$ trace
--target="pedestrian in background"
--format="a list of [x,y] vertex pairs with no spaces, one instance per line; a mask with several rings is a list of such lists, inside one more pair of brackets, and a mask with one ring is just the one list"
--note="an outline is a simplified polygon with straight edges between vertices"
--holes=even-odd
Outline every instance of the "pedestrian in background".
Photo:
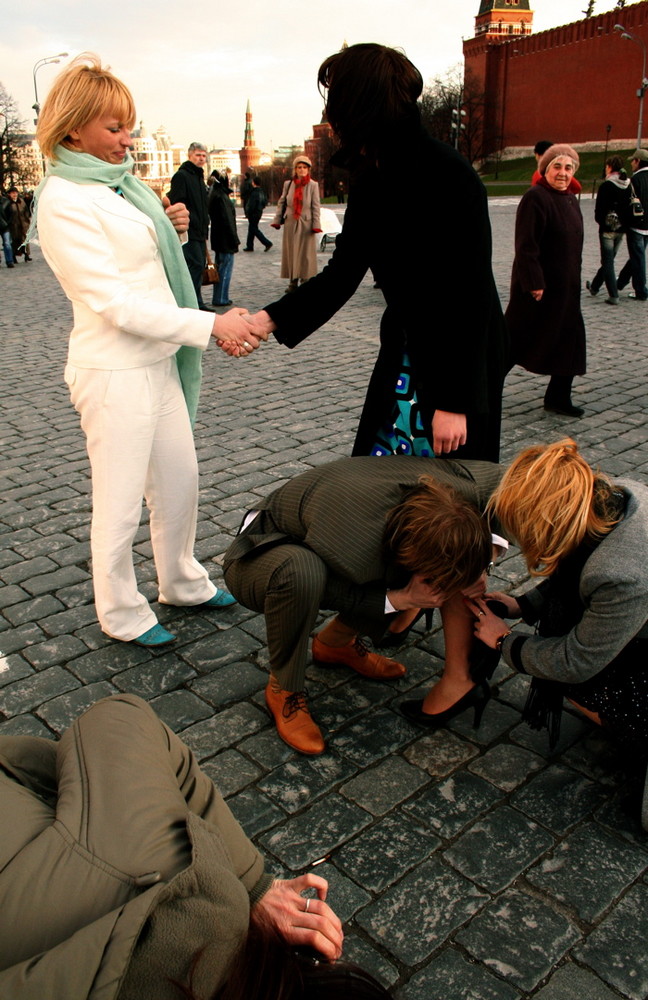
[[607,304],[617,305],[619,301],[618,289],[615,271],[615,258],[625,231],[625,223],[628,219],[630,198],[629,180],[620,157],[614,156],[606,159],[605,170],[606,178],[600,186],[597,195],[595,210],[595,219],[599,226],[599,238],[601,258],[601,266],[591,282],[586,282],[586,286],[592,296],[596,296],[604,281],[608,292]]
[[316,234],[321,233],[320,218],[320,203],[319,186],[311,177],[310,172],[313,164],[306,155],[299,155],[293,162],[293,178],[285,182],[277,207],[277,211],[271,227],[278,229],[283,228],[281,277],[289,279],[288,293],[296,290],[300,281],[304,283],[317,274],[317,245]]
[[261,186],[260,179],[256,175],[252,180],[252,190],[247,199],[244,210],[248,221],[248,229],[245,252],[254,252],[254,239],[257,238],[265,248],[265,252],[270,250],[273,244],[260,230],[259,225],[263,211],[267,204],[267,197]]
[[580,306],[583,235],[583,219],[577,199],[569,190],[572,177],[579,165],[579,155],[568,145],[555,144],[544,153],[539,164],[541,179],[525,193],[518,206],[515,230],[515,253],[511,281],[511,292],[506,318],[511,338],[511,361],[532,372],[551,376],[544,398],[544,410],[568,416],[581,417],[584,411],[571,402],[571,389],[574,376],[584,374],[586,367],[586,347],[585,328]]
[[15,265],[12,247],[11,235],[9,227],[8,211],[9,199],[0,190],[0,236],[2,243],[5,259],[6,266],[13,269]]
[[202,277],[206,262],[206,250],[209,226],[209,218],[204,170],[207,157],[206,147],[202,143],[192,142],[188,149],[188,158],[172,177],[169,198],[172,204],[181,203],[189,210],[189,222],[188,237],[182,248],[193,284],[199,308],[210,309],[204,303],[202,297]]
[[235,209],[230,196],[232,192],[229,186],[227,175],[214,170],[211,175],[208,199],[208,210],[211,223],[210,232],[210,240],[212,249],[215,253],[219,279],[212,287],[212,306],[227,306],[232,304],[229,291],[234,262],[234,254],[238,252],[240,242],[237,231]]
[[14,186],[8,189],[8,202],[5,211],[9,226],[14,261],[24,254],[25,262],[31,262],[30,245],[25,240],[30,224],[30,213],[26,201],[20,196],[17,188]]
[[623,267],[617,279],[617,286],[620,291],[632,280],[633,292],[628,295],[631,300],[644,301],[648,300],[648,287],[646,281],[646,269],[645,254],[648,241],[648,149],[637,149],[630,158],[633,173],[630,184],[631,201],[627,222],[626,239],[629,259]]

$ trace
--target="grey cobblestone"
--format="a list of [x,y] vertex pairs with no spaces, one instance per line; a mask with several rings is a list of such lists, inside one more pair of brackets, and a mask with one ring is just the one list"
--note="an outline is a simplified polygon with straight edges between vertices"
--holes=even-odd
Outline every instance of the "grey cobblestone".
[[[500,667],[494,678],[500,689],[475,731],[471,712],[455,719],[448,730],[430,734],[409,725],[397,711],[402,697],[420,697],[444,664],[438,614],[428,634],[420,622],[399,654],[409,673],[397,682],[373,684],[342,668],[308,667],[309,701],[330,745],[328,755],[307,761],[278,740],[262,701],[269,663],[263,619],[240,607],[214,614],[153,605],[162,622],[179,636],[173,647],[156,652],[108,640],[96,623],[89,566],[90,479],[83,437],[62,378],[71,309],[36,248],[30,269],[0,269],[3,345],[0,399],[4,504],[0,508],[0,734],[58,735],[78,712],[108,693],[131,690],[150,700],[191,745],[276,874],[292,873],[325,856],[315,871],[330,880],[330,901],[346,922],[346,954],[370,968],[404,1000],[644,1000],[648,992],[647,905],[648,838],[636,820],[643,775],[600,732],[572,711],[564,712],[561,740],[552,754],[545,736],[520,723],[529,681]],[[223,553],[248,507],[285,479],[349,452],[378,342],[382,298],[369,277],[326,329],[292,352],[270,341],[257,356],[238,362],[209,351],[195,436],[200,465],[200,505],[196,551],[220,586]],[[644,334],[648,309],[623,299],[616,311],[585,294],[582,303],[588,334],[589,373],[575,382],[575,398],[587,411],[579,422],[546,415],[541,408],[546,379],[515,369],[506,380],[502,432],[503,462],[527,444],[573,434],[590,462],[648,483],[648,350]],[[277,297],[283,287],[274,255],[238,254],[231,288],[236,302],[255,310]],[[515,200],[492,202],[496,282],[506,300],[512,259]],[[148,515],[144,509],[136,541],[137,570],[148,598],[157,600]],[[494,570],[492,586],[520,593],[528,585],[525,563],[515,549]],[[584,275],[591,278],[599,260],[591,200],[582,198],[586,224]],[[443,309],[442,296],[431,293],[431,307]]]

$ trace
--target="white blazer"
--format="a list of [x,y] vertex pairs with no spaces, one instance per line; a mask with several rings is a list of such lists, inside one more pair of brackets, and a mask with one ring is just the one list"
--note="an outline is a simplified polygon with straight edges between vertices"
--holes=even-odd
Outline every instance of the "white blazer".
[[38,206],[38,235],[44,255],[73,306],[74,324],[70,337],[68,363],[80,368],[109,369],[127,369],[154,364],[174,354],[182,344],[207,349],[213,325],[213,315],[194,309],[177,307],[163,267],[153,223],[149,218],[106,185],[83,185],[52,176],[41,193]]

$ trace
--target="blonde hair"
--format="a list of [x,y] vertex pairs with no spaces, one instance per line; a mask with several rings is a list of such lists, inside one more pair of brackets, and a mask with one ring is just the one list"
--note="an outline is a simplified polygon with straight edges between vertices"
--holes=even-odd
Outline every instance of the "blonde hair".
[[55,148],[60,143],[64,144],[72,129],[82,127],[97,118],[113,114],[120,123],[131,129],[135,122],[135,105],[131,94],[127,87],[106,68],[102,67],[99,57],[91,53],[84,53],[72,61],[57,77],[44,103],[37,127],[37,138],[43,155],[50,159],[56,159]]
[[552,444],[531,446],[518,455],[506,472],[489,502],[488,508],[499,520],[505,532],[512,534],[519,544],[531,574],[535,576],[549,576],[555,571],[560,561],[576,549],[585,538],[595,539],[608,533],[619,520],[611,500],[613,489],[611,483],[599,473],[595,473],[579,453],[576,443],[569,438]]

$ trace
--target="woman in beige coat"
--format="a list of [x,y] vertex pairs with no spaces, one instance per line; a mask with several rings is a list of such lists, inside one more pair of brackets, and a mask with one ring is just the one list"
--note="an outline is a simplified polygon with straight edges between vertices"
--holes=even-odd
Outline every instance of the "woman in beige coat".
[[281,277],[289,279],[288,291],[295,291],[300,281],[303,283],[317,274],[317,245],[316,234],[321,233],[320,222],[320,201],[318,184],[309,176],[312,164],[309,158],[302,154],[293,161],[294,177],[284,183],[282,194],[278,202],[275,218],[271,226],[278,230],[284,225],[282,252]]

